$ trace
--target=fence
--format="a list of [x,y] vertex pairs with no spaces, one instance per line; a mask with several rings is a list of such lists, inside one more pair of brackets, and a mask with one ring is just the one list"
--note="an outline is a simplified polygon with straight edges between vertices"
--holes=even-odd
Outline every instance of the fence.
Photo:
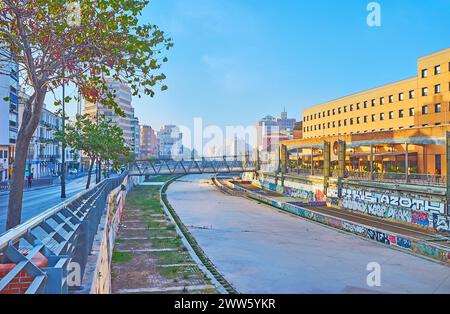
[[399,183],[406,183],[423,185],[432,186],[446,186],[446,177],[441,175],[419,174],[393,173],[386,172],[380,173],[372,172],[372,179],[370,172],[355,172],[354,171],[346,173],[346,178],[357,180],[361,180],[368,181],[372,180],[379,181]]
[[81,284],[87,261],[102,216],[106,208],[108,193],[123,183],[128,173],[124,173],[119,177],[105,180],[89,190],[81,193],[61,204],[48,210],[24,223],[0,235],[0,257],[3,262],[0,266],[0,293],[24,293],[28,294],[45,293],[59,294],[68,292],[69,289],[77,289]]

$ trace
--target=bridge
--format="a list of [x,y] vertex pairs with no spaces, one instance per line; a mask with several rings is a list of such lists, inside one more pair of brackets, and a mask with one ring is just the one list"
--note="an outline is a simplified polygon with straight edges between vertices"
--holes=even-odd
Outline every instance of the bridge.
[[179,160],[169,159],[159,159],[137,160],[129,164],[128,172],[130,176],[148,176],[153,175],[196,174],[234,173],[247,172],[255,172],[258,168],[258,161],[250,160],[247,155],[245,156],[235,156],[229,157],[225,156],[219,157],[204,157],[200,159],[191,159],[187,160],[183,159]]

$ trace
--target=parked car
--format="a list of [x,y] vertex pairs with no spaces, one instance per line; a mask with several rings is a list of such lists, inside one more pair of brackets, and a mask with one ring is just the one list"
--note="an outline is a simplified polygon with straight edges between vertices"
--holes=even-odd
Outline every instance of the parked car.
[[69,173],[70,175],[74,175],[78,174],[78,170],[76,169],[69,169]]

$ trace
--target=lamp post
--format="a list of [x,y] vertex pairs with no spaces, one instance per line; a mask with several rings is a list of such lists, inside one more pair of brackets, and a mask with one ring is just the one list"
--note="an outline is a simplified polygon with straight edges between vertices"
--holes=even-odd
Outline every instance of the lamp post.
[[66,151],[65,134],[65,84],[64,79],[65,75],[64,64],[63,65],[63,74],[62,95],[62,132],[63,136],[62,147],[62,153],[61,174],[61,198],[66,198],[66,194],[65,175],[65,155]]

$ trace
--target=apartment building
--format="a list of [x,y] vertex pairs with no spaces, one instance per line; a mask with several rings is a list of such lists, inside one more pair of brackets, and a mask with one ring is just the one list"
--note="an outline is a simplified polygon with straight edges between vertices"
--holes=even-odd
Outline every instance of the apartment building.
[[144,159],[152,157],[158,157],[159,153],[159,139],[158,139],[154,130],[151,126],[147,125],[141,125],[140,128],[140,158],[144,158]]
[[118,115],[113,109],[103,105],[86,101],[85,100],[83,110],[84,114],[89,114],[94,119],[98,117],[104,116],[120,127],[123,132],[123,137],[126,143],[130,148],[134,148],[134,129],[133,124],[134,114],[134,110],[132,106],[132,96],[130,87],[128,85],[112,79],[107,79],[106,83],[111,90],[113,90],[116,96],[116,102],[125,114],[124,117]]
[[18,131],[19,120],[18,107],[18,94],[19,88],[18,65],[14,62],[0,62],[0,182],[8,180],[12,170],[12,164],[15,154],[15,147]]
[[159,145],[159,157],[169,159],[181,158],[183,156],[183,152],[182,137],[183,135],[178,127],[174,125],[164,125],[158,133]]

